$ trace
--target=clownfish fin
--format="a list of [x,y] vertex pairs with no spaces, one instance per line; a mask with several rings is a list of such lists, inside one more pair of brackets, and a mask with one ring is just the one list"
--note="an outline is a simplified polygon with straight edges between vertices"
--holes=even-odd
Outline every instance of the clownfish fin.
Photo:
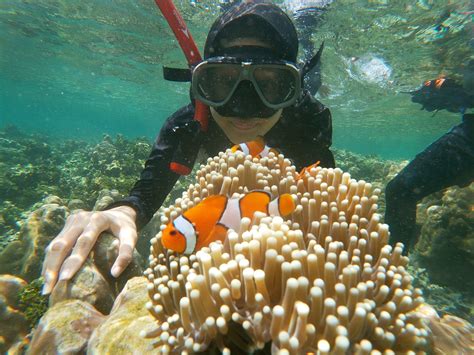
[[241,198],[239,202],[239,207],[241,215],[241,218],[247,217],[252,219],[254,214],[257,211],[263,212],[268,214],[268,207],[271,200],[271,196],[268,192],[264,191],[252,191]]
[[288,215],[293,212],[296,207],[295,201],[294,201],[293,197],[289,194],[282,194],[277,198],[271,201],[269,205],[269,215],[274,216],[284,216]]
[[228,228],[227,227],[219,223],[214,226],[209,235],[208,237],[205,241],[204,240],[202,245],[199,245],[199,248],[201,248],[209,245],[211,242],[218,241],[224,242],[227,235]]
[[308,166],[303,168],[299,174],[297,175],[296,180],[299,180],[305,177],[306,173],[309,173],[312,168],[316,168],[320,163],[320,161],[318,161]]

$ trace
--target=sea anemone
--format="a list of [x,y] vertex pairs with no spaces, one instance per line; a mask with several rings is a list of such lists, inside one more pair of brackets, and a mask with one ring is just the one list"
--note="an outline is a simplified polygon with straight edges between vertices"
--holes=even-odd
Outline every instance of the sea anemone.
[[257,189],[269,191],[275,197],[284,193],[293,194],[297,207],[286,219],[256,213],[252,219],[243,218],[238,231],[229,230],[225,244],[216,242],[192,255],[186,256],[170,253],[162,247],[159,233],[152,240],[149,268],[145,271],[150,299],[146,307],[157,320],[156,330],[142,335],[156,339],[155,346],[165,352],[191,352],[207,350],[211,344],[225,353],[238,349],[247,352],[263,348],[283,354],[288,353],[318,352],[322,354],[343,354],[349,351],[359,354],[368,354],[374,350],[386,353],[427,350],[430,345],[430,332],[415,310],[424,302],[420,290],[412,287],[412,279],[405,269],[409,258],[402,255],[403,244],[387,245],[389,230],[377,212],[379,189],[373,189],[370,183],[355,180],[341,170],[313,167],[299,174],[289,160],[271,153],[268,157],[259,159],[228,151],[210,159],[197,171],[196,180],[176,203],[163,211],[162,228],[170,221],[208,196],[216,194],[242,194]]

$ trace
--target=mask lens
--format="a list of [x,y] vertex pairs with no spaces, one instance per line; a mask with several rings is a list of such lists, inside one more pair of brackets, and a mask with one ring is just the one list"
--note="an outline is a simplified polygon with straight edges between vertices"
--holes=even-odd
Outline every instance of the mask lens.
[[297,79],[293,72],[288,68],[284,67],[278,68],[263,65],[254,69],[253,76],[264,98],[272,105],[278,105],[290,101],[295,97],[297,85]]
[[195,85],[198,95],[207,100],[216,104],[219,104],[223,102],[231,95],[240,75],[240,70],[239,66],[232,65],[208,64],[196,68],[193,74],[192,80],[195,81]]

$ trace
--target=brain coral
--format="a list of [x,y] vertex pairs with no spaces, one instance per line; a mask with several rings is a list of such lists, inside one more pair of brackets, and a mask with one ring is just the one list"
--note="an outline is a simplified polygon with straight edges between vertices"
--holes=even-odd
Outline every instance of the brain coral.
[[299,175],[289,160],[280,155],[259,159],[228,151],[208,160],[197,173],[196,181],[173,205],[163,211],[162,228],[170,221],[208,196],[215,194],[240,194],[256,189],[267,190],[275,196],[284,193],[293,194],[297,204],[296,211],[286,219],[256,213],[253,219],[243,218],[238,231],[229,231],[226,243],[214,243],[191,256],[181,256],[162,249],[159,232],[152,242],[149,268],[145,271],[150,299],[146,307],[157,320],[156,329],[143,336],[155,338],[155,346],[164,352],[187,353],[206,350],[212,344],[225,353],[238,349],[247,352],[262,349],[283,354],[297,354],[305,352],[318,352],[322,354],[344,354],[349,351],[359,354],[422,351],[430,347],[430,333],[415,310],[423,301],[420,290],[412,286],[412,279],[406,270],[408,259],[401,254],[404,247],[400,244],[393,248],[387,244],[389,231],[387,225],[381,223],[376,207],[380,191],[365,181],[356,181],[340,169],[312,168]]

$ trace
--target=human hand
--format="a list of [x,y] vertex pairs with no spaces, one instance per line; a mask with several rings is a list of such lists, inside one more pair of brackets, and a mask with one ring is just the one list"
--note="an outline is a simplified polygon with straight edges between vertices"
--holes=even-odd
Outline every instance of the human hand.
[[46,256],[43,265],[42,275],[45,281],[42,294],[50,294],[58,280],[70,280],[83,265],[101,233],[108,230],[119,239],[119,254],[111,269],[112,276],[117,277],[124,271],[132,259],[132,255],[137,241],[137,232],[135,223],[136,213],[133,208],[126,206],[121,206],[109,210],[92,212],[80,211],[69,216],[63,229],[51,242],[46,249]]

